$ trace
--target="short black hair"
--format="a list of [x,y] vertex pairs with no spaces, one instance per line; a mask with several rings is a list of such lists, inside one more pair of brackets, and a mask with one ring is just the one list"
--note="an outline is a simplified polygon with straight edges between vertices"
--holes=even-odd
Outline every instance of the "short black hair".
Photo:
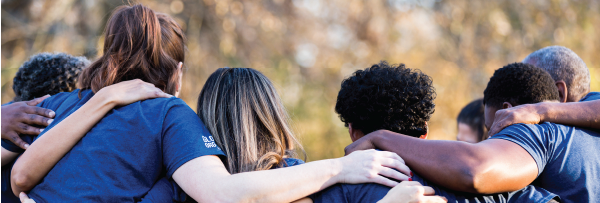
[[90,64],[90,61],[84,57],[76,57],[63,53],[52,54],[50,53],[41,53],[33,56],[20,67],[13,80],[13,88],[15,95],[14,101],[24,101],[29,100],[49,94],[52,95],[61,92],[69,92],[76,89],[77,79],[81,71]]
[[464,107],[459,114],[457,118],[457,123],[463,123],[467,125],[472,129],[474,129],[477,133],[477,137],[478,141],[483,141],[485,135],[487,134],[485,126],[485,121],[483,99],[484,98],[480,98],[471,102]]
[[554,81],[548,72],[547,72],[542,69],[529,64],[519,63],[511,63],[495,71],[488,84],[484,92],[484,104],[490,106],[501,109],[503,102],[509,102],[511,105],[516,106],[523,104],[529,104],[541,102],[549,100],[559,100],[559,93]]
[[380,129],[384,129],[414,137],[418,137],[427,133],[427,127],[426,123],[434,111],[435,105],[433,101],[436,95],[431,78],[419,70],[413,70],[406,68],[404,64],[396,65],[389,65],[387,62],[383,61],[363,70],[358,70],[342,82],[341,89],[338,95],[335,110],[347,127],[350,122],[353,128],[360,130],[366,134]]

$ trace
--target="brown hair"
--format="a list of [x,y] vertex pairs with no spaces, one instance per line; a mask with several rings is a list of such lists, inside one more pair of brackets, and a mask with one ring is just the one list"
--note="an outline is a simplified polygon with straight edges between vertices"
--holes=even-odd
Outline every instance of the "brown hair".
[[104,42],[103,55],[82,72],[79,79],[79,85],[81,89],[91,89],[95,93],[102,88],[125,80],[139,79],[153,84],[167,93],[174,94],[177,90],[178,77],[177,72],[178,61],[184,62],[185,54],[185,38],[181,28],[172,18],[167,15],[158,13],[142,5],[121,6],[116,9],[108,21],[104,33]]
[[255,70],[248,68],[220,68],[211,75],[206,82],[198,98],[198,115],[202,120],[213,137],[216,143],[225,153],[227,157],[226,169],[232,174],[260,170],[266,170],[286,164],[282,158],[296,158],[294,150],[295,144],[302,149],[292,131],[290,125],[289,117],[273,85],[267,77]]

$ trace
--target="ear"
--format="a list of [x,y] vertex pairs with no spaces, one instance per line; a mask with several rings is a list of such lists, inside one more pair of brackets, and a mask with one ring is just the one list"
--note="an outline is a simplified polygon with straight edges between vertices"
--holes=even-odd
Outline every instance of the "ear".
[[354,142],[359,139],[363,137],[364,135],[364,133],[360,130],[352,128],[352,124],[351,123],[347,124],[350,126],[348,126],[349,128],[349,132],[352,142]]
[[504,102],[503,105],[502,109],[512,108],[513,107],[512,104],[511,104],[508,102]]
[[426,133],[425,134],[420,136],[419,138],[422,139],[427,139],[429,130],[427,121],[426,123],[426,127],[425,125],[426,129]]
[[559,92],[559,96],[560,98],[559,102],[564,103],[567,101],[568,95],[568,90],[565,82],[561,80],[554,83],[557,87]]

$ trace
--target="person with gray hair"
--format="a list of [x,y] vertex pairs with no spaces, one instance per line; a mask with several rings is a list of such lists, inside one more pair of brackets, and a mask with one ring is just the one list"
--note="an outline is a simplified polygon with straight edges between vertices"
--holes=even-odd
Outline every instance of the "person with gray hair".
[[590,73],[584,61],[573,51],[563,46],[548,46],[532,53],[523,60],[523,63],[530,64],[543,69],[549,73],[555,81],[558,88],[561,99],[560,102],[577,102],[590,91]]
[[519,123],[534,124],[549,122],[581,127],[600,129],[600,92],[590,92],[590,84],[591,80],[589,70],[583,60],[574,51],[562,46],[548,46],[532,53],[525,58],[522,62],[536,66],[548,72],[554,80],[559,92],[560,99],[560,103],[552,102],[543,102],[535,104],[529,104],[500,110],[496,112],[496,119],[489,130],[488,135],[491,137],[510,125]]

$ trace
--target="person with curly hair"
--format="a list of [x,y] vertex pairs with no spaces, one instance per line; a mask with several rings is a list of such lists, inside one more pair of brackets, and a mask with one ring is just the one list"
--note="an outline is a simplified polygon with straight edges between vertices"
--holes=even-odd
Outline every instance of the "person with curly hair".
[[41,53],[33,56],[20,67],[13,80],[13,90],[15,94],[13,101],[25,101],[40,97],[47,95],[53,95],[62,92],[70,92],[76,89],[77,79],[82,70],[88,66],[91,62],[86,58],[82,56],[77,57],[62,53]]
[[349,129],[353,141],[376,130],[383,129],[416,137],[426,138],[427,132],[427,124],[435,107],[434,100],[436,95],[431,78],[418,70],[411,70],[403,64],[395,66],[383,61],[364,70],[358,70],[353,75],[342,82],[341,89],[338,95],[335,110],[339,115],[341,119]]
[[[436,96],[431,77],[418,70],[406,68],[404,64],[396,65],[391,65],[383,61],[363,70],[359,70],[343,81],[338,96],[335,110],[349,129],[349,133],[353,142],[359,140],[366,134],[382,129],[416,138],[427,139],[427,123],[434,111],[434,100]],[[498,194],[482,195],[463,193],[446,189],[430,182],[414,172],[411,179],[419,184],[430,187],[435,194],[446,198],[448,202],[547,202],[557,196],[536,186],[527,186],[520,190]],[[394,202],[386,194],[394,189],[385,186],[374,184],[339,184],[310,197],[316,202]]]
[[77,57],[62,53],[42,53],[31,56],[29,60],[22,64],[13,80],[13,88],[15,95],[13,101],[2,105],[2,139],[10,140],[18,147],[12,151],[20,149],[26,149],[32,141],[28,139],[23,140],[19,135],[37,135],[51,122],[55,114],[52,110],[35,106],[51,95],[61,92],[70,92],[76,89],[77,78],[82,70],[90,64],[90,61],[84,57]]
[[[355,142],[346,148],[346,153],[358,150],[376,148],[395,152],[401,156],[414,172],[435,183],[450,189],[464,192],[488,194],[516,190],[531,184],[560,196],[562,202],[600,202],[600,185],[597,178],[600,174],[600,157],[597,152],[600,145],[600,132],[587,128],[545,122],[540,124],[516,124],[508,127],[485,141],[474,144],[456,141],[424,140],[388,131],[376,131]],[[558,102],[560,98],[558,89],[549,73],[532,65],[521,63],[512,63],[495,71],[484,92],[485,124],[487,128],[491,126],[498,110],[529,104],[544,102]]]

